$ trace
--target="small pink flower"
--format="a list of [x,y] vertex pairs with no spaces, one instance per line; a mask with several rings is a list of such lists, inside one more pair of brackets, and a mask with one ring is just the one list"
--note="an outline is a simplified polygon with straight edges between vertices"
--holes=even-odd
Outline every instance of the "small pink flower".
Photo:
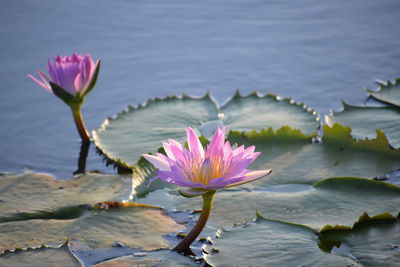
[[63,89],[71,95],[78,98],[87,94],[88,92],[94,85],[100,61],[98,59],[95,65],[89,54],[83,56],[74,53],[72,56],[61,57],[60,55],[55,56],[53,63],[49,58],[47,67],[49,75],[49,77],[38,69],[37,72],[42,81],[29,74],[28,76],[38,84],[51,93],[54,93],[50,83],[54,83]]
[[163,145],[166,155],[157,152],[156,156],[145,154],[143,156],[154,165],[158,168],[158,175],[150,180],[149,184],[153,181],[158,178],[166,182],[189,188],[184,190],[180,189],[180,193],[189,197],[199,195],[211,190],[217,190],[246,183],[262,177],[270,173],[271,169],[265,170],[251,171],[246,168],[259,156],[260,152],[254,152],[255,147],[251,146],[246,149],[242,145],[233,151],[228,141],[225,143],[225,128],[218,128],[207,149],[203,149],[198,137],[191,127],[187,127],[187,135],[189,150],[179,143],[169,138],[169,143],[164,142]]

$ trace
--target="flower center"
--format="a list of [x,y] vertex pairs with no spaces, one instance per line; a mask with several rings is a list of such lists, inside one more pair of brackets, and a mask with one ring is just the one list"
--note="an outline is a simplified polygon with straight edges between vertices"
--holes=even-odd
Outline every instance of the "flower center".
[[190,165],[185,168],[181,168],[182,172],[189,181],[193,183],[200,183],[206,185],[208,185],[211,180],[225,176],[229,169],[229,165],[223,163],[222,157],[207,157],[199,161],[197,160],[192,160]]

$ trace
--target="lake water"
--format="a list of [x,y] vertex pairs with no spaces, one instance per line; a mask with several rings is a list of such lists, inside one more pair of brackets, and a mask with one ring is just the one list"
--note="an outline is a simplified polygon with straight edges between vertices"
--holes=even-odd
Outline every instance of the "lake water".
[[[133,1],[124,0],[115,1],[95,0],[79,1],[21,0],[0,2],[0,77],[1,81],[0,96],[0,172],[22,172],[26,166],[34,171],[53,174],[59,179],[69,178],[76,169],[80,148],[80,140],[75,128],[69,108],[58,99],[30,80],[26,75],[38,69],[45,70],[48,58],[56,54],[69,55],[75,52],[83,54],[89,52],[94,59],[101,58],[102,64],[97,85],[86,99],[82,111],[88,130],[97,129],[106,117],[114,115],[129,106],[142,103],[152,97],[187,93],[194,96],[203,96],[208,90],[221,105],[239,89],[246,94],[256,89],[262,94],[270,92],[304,102],[322,114],[341,109],[341,98],[348,103],[362,105],[367,95],[362,87],[377,89],[376,80],[393,80],[400,75],[400,0],[279,1],[244,0],[218,1]],[[113,172],[96,152],[92,143],[86,169]]]

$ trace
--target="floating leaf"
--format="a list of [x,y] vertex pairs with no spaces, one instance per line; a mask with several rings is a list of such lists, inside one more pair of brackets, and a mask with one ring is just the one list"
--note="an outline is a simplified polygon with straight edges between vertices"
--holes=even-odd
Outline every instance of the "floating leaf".
[[[355,141],[349,134],[349,129],[336,124],[334,128],[325,128],[326,132],[322,143],[311,143],[297,135],[295,131],[289,128],[284,131],[285,135],[279,135],[279,129],[273,138],[268,131],[254,132],[246,133],[230,132],[228,136],[228,140],[239,145],[243,145],[247,146],[254,145],[261,154],[250,167],[254,169],[272,169],[272,173],[265,178],[246,184],[241,188],[258,188],[263,185],[284,184],[312,184],[328,177],[339,177],[343,176],[366,177],[373,178],[382,176],[399,167],[400,158],[400,154],[388,147],[373,140],[369,141],[360,141],[355,145]],[[365,149],[371,147],[376,149]]]
[[377,134],[377,130],[384,132],[388,139],[390,145],[396,148],[400,148],[400,110],[395,108],[387,107],[358,107],[349,105],[343,102],[343,111],[339,112],[332,112],[330,116],[326,115],[325,118],[326,123],[331,127],[336,123],[350,127],[352,136],[358,139],[364,139],[366,138],[371,139],[375,138]]
[[[262,190],[242,191],[221,191],[216,194],[213,209],[208,223],[209,227],[230,227],[236,223],[253,220],[256,210],[268,218],[303,224],[318,231],[328,224],[352,227],[354,222],[358,220],[358,216],[366,212],[372,216],[386,212],[396,216],[400,211],[400,187],[382,182],[359,178],[328,178],[312,186],[301,184],[265,186]],[[157,192],[154,192],[141,202],[153,204],[163,198],[173,203],[178,210],[201,208],[201,198],[186,199],[171,192],[168,196],[157,197]]]
[[84,175],[64,181],[57,181],[51,176],[43,174],[26,173],[15,175],[4,175],[0,177],[0,198],[2,201],[0,204],[0,217],[8,217],[19,212],[35,212],[39,210],[46,211],[51,211],[56,208],[70,206],[77,206],[81,204],[92,204],[103,201],[120,201],[129,199],[131,179],[127,176],[113,175],[92,174]]
[[113,119],[107,119],[99,130],[93,132],[93,137],[96,144],[106,156],[115,161],[134,168],[142,153],[156,152],[156,148],[160,147],[169,137],[183,143],[187,140],[185,130],[188,125],[207,137],[213,134],[217,126],[223,124],[229,129],[236,129],[242,131],[260,130],[264,128],[276,131],[283,126],[290,125],[305,138],[309,140],[316,135],[319,122],[315,112],[307,109],[304,104],[298,104],[289,99],[277,100],[277,96],[267,95],[261,98],[255,93],[245,97],[238,93],[219,110],[208,94],[200,100],[186,96],[181,98],[171,97],[164,99],[150,100],[146,105],[135,108],[131,108],[127,111],[119,114]]
[[132,255],[113,259],[99,263],[92,266],[99,267],[109,267],[132,266],[144,266],[148,267],[155,266],[166,266],[175,267],[186,266],[184,267],[193,266],[203,266],[201,261],[196,262],[196,261],[190,258],[169,250],[159,250],[155,251],[141,253],[136,253]]
[[357,140],[351,136],[351,130],[349,126],[344,127],[341,125],[336,123],[331,127],[327,126],[329,125],[324,125],[324,135],[322,140],[328,144],[343,148],[344,146],[353,147],[358,149],[367,150],[371,150],[379,152],[384,153],[392,154],[398,157],[400,154],[400,149],[395,150],[390,146],[388,141],[384,133],[380,130],[376,130],[376,138],[366,139],[362,140]]
[[[7,250],[40,246],[44,244],[52,244],[59,245],[64,243],[67,238],[76,238],[83,241],[92,247],[110,247],[114,241],[132,247],[147,250],[162,248],[169,248],[162,236],[168,233],[175,232],[184,228],[160,208],[133,203],[121,204],[113,204],[113,202],[103,202],[100,206],[82,205],[83,204],[95,204],[91,202],[103,197],[103,200],[121,198],[130,188],[121,176],[103,175],[84,175],[78,178],[62,182],[51,180],[49,176],[37,174],[25,174],[18,176],[5,176],[1,178],[0,196],[3,201],[0,206],[2,216],[0,230],[0,254]],[[19,196],[26,194],[23,198]],[[73,205],[68,207],[63,205]]]
[[204,254],[205,261],[212,266],[325,266],[362,266],[350,259],[336,255],[323,252],[319,247],[319,238],[317,234],[314,230],[304,226],[279,221],[269,220],[258,216],[257,221],[235,227],[231,230],[223,230],[218,239],[213,240],[214,245],[207,248],[208,254]]
[[95,143],[106,156],[115,161],[133,168],[143,153],[154,152],[162,145],[162,141],[172,138],[183,143],[186,138],[185,130],[188,125],[196,129],[206,122],[217,119],[218,109],[208,94],[202,98],[192,98],[188,96],[184,96],[180,98],[174,96],[163,99],[159,99],[149,100],[146,104],[134,108],[129,106],[128,111],[122,112],[115,117],[106,119],[99,130],[93,132],[93,138]]
[[382,222],[395,221],[396,219],[394,216],[388,213],[384,213],[376,215],[372,217],[370,217],[367,213],[363,213],[360,217],[358,221],[354,223],[353,227],[338,225],[333,226],[329,225],[324,226],[324,227],[318,232],[323,233],[331,231],[353,230],[358,227],[359,227],[364,224],[369,223]]
[[319,120],[315,110],[311,110],[303,103],[297,103],[293,100],[289,98],[285,98],[280,101],[278,96],[270,94],[261,97],[255,92],[247,96],[242,96],[238,90],[234,97],[221,108],[223,115],[223,123],[230,129],[240,131],[248,132],[253,130],[258,131],[269,128],[275,132],[283,126],[289,126],[301,133],[309,138],[316,136],[316,131],[319,126]]
[[380,83],[381,86],[377,92],[367,89],[368,92],[370,96],[377,100],[396,107],[400,108],[400,78],[397,78],[394,83],[388,81],[387,84],[383,83]]
[[397,266],[400,261],[400,225],[399,221],[394,219],[383,221],[383,218],[373,220],[371,217],[369,222],[356,224],[352,229],[344,230],[332,230],[321,233],[321,237],[325,240],[336,243],[336,244],[331,251],[339,250],[343,247],[345,247],[348,255],[357,259],[358,262],[367,266]]
[[45,247],[33,249],[21,250],[6,253],[0,256],[0,265],[10,267],[29,267],[33,266],[54,267],[52,266],[69,267],[74,266],[76,267],[81,266],[79,263],[69,251],[66,242],[63,246],[59,248],[45,248]]

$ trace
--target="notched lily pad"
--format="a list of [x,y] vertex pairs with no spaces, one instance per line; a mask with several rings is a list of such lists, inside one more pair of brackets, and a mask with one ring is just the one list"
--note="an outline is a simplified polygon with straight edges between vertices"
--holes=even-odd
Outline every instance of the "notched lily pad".
[[233,130],[229,131],[227,138],[232,142],[237,143],[240,139],[244,138],[248,138],[252,140],[256,140],[266,142],[266,143],[280,141],[285,142],[303,141],[309,143],[312,136],[308,136],[304,135],[301,131],[297,129],[293,129],[288,126],[283,126],[274,132],[272,127],[266,129],[261,129],[260,131],[254,130],[247,132],[242,131],[242,132],[237,131]]
[[[0,254],[7,250],[40,246],[44,244],[52,244],[59,245],[64,243],[66,239],[72,237],[82,240],[92,247],[109,247],[114,242],[119,242],[127,246],[147,250],[170,247],[164,239],[163,235],[181,230],[183,226],[174,220],[161,208],[132,203],[114,204],[117,202],[102,202],[98,205],[81,205],[85,203],[91,204],[99,198],[108,199],[119,199],[123,196],[128,197],[131,189],[124,179],[130,179],[115,175],[84,175],[78,178],[62,182],[57,182],[49,176],[37,174],[25,174],[13,176],[3,176],[0,180],[0,193],[5,202],[0,204],[2,216],[0,226]],[[65,207],[66,203],[72,206]]]
[[17,267],[29,267],[33,266],[54,267],[52,266],[69,267],[74,266],[76,267],[81,266],[79,263],[70,252],[67,246],[67,241],[59,248],[49,248],[43,247],[32,249],[23,250],[19,250],[12,252],[8,252],[0,256],[0,266]]
[[319,247],[319,238],[316,232],[312,229],[305,226],[274,220],[268,219],[258,216],[256,221],[252,222],[236,227],[229,231],[223,230],[218,239],[213,240],[214,246],[205,247],[207,253],[204,256],[205,261],[212,266],[312,266],[316,265],[320,266],[324,265],[331,266],[362,266],[350,259],[336,255],[323,252]]
[[340,225],[331,226],[329,224],[323,227],[323,228],[318,232],[323,233],[331,231],[344,231],[353,230],[360,226],[364,224],[370,223],[383,222],[392,222],[396,221],[396,217],[395,217],[389,213],[384,213],[376,215],[372,217],[370,217],[367,213],[363,213],[360,217],[358,221],[354,223],[352,227]]
[[221,108],[223,124],[227,126],[231,130],[249,132],[253,130],[259,131],[262,129],[266,129],[270,128],[274,131],[278,131],[282,126],[288,126],[299,131],[309,138],[313,137],[317,135],[317,130],[320,124],[316,111],[309,108],[303,103],[298,103],[292,99],[288,98],[281,98],[276,95],[270,94],[260,97],[256,91],[247,96],[242,96],[238,90],[237,93]]
[[345,146],[374,151],[396,155],[398,158],[400,155],[400,149],[395,150],[391,147],[385,134],[381,130],[376,130],[376,138],[370,138],[370,140],[367,136],[364,140],[358,140],[352,137],[351,134],[352,131],[350,127],[346,126],[345,127],[335,122],[330,128],[327,124],[323,126],[324,131],[324,135],[322,139],[326,143],[331,145],[335,145],[342,148]]
[[[129,109],[119,114],[114,118],[108,118],[98,130],[93,132],[94,142],[105,155],[116,162],[134,169],[142,153],[154,153],[169,137],[183,143],[187,140],[185,130],[188,125],[194,128],[198,133],[210,138],[218,126],[224,125],[230,130],[248,131],[266,129],[277,131],[279,136],[283,137],[288,128],[281,127],[289,125],[296,130],[295,136],[301,135],[309,139],[316,135],[319,124],[316,112],[307,108],[303,103],[297,103],[290,99],[277,100],[277,95],[258,96],[256,92],[248,96],[241,96],[239,91],[232,99],[219,109],[208,94],[204,97],[196,99],[188,96],[179,97],[170,97],[148,101],[145,105]],[[290,131],[289,136],[293,135],[294,131]]]
[[229,142],[247,146],[255,145],[256,150],[262,154],[250,165],[250,169],[272,169],[272,173],[266,177],[238,188],[242,188],[262,190],[264,186],[283,184],[312,184],[328,177],[339,177],[343,176],[366,177],[372,178],[381,177],[399,167],[400,153],[389,147],[383,135],[379,135],[379,139],[355,141],[351,136],[349,128],[336,124],[332,129],[324,125],[325,135],[322,143],[312,143],[290,128],[284,127],[273,135],[272,130],[256,132],[242,133],[231,131],[228,136]]
[[149,100],[146,104],[135,107],[129,107],[128,110],[118,114],[113,118],[109,118],[104,121],[100,129],[93,131],[93,138],[96,145],[106,156],[113,160],[129,167],[134,168],[136,163],[140,158],[143,153],[155,152],[162,145],[162,141],[172,138],[182,143],[186,138],[185,130],[188,125],[197,130],[205,122],[217,119],[218,111],[217,107],[208,94],[201,98],[195,98],[185,95],[180,98],[175,96],[167,97],[163,99],[158,98]]
[[155,250],[157,251],[145,252],[138,252],[131,255],[117,258],[102,262],[92,266],[99,267],[109,267],[132,266],[144,266],[148,267],[157,266],[169,266],[171,267],[175,266],[179,267],[198,266],[196,267],[203,266],[203,261],[195,261],[188,257],[182,255],[170,250]]
[[400,108],[400,78],[397,78],[393,84],[391,81],[387,81],[387,83],[384,83],[380,82],[380,87],[377,92],[367,89],[366,89],[369,94],[369,96],[377,100],[387,104],[392,105],[398,108]]
[[[378,130],[382,131],[387,136],[390,145],[396,149],[400,148],[400,109],[389,107],[362,107],[352,106],[343,102],[343,110],[340,112],[331,112],[331,116],[325,115],[325,121],[329,127],[334,127],[334,123],[338,123],[351,128],[351,134],[354,138],[362,140],[366,138],[371,139],[375,139]],[[381,140],[383,138],[378,136]]]
[[323,232],[320,235],[323,241],[322,242],[336,243],[331,249],[331,252],[340,251],[340,249],[344,247],[346,251],[341,250],[344,256],[353,257],[360,263],[366,266],[397,266],[400,261],[400,224],[398,219],[392,218],[386,214],[384,214],[371,218],[365,214],[360,217],[360,221],[355,223],[353,227],[349,229],[334,228]]
[[37,219],[21,221],[15,221],[5,222],[1,224],[0,233],[0,251],[9,250],[15,248],[31,247],[40,244],[46,244],[50,243],[59,244],[63,242],[68,238],[75,238],[83,241],[93,248],[100,247],[111,247],[113,243],[119,243],[134,248],[140,248],[144,250],[152,250],[162,248],[168,248],[169,244],[164,240],[163,235],[180,230],[184,227],[168,216],[166,212],[159,208],[151,207],[140,205],[123,205],[117,208],[101,209],[89,209],[79,218],[67,220],[61,220],[49,219],[45,220]]
[[39,211],[52,211],[56,208],[71,206],[77,206],[81,204],[91,204],[103,201],[118,201],[127,200],[131,192],[130,187],[131,181],[130,176],[95,174],[82,175],[65,181],[57,181],[51,176],[45,174],[29,173],[12,175],[4,175],[0,177],[0,198],[4,200],[0,205],[0,217],[8,217],[16,213],[22,212],[26,213]]
[[[293,192],[278,190],[271,190],[267,187],[263,190],[241,191],[221,191],[216,194],[213,209],[208,223],[209,227],[230,227],[235,223],[240,223],[254,219],[254,215],[256,210],[268,218],[292,222],[305,225],[318,231],[328,224],[351,227],[361,214],[366,212],[372,216],[379,214],[386,213],[396,216],[400,211],[400,187],[382,182],[367,179],[348,177],[338,177],[324,180],[307,189]],[[182,197],[171,195],[172,200],[177,208],[181,210],[197,208],[201,208],[201,199],[183,199]]]

